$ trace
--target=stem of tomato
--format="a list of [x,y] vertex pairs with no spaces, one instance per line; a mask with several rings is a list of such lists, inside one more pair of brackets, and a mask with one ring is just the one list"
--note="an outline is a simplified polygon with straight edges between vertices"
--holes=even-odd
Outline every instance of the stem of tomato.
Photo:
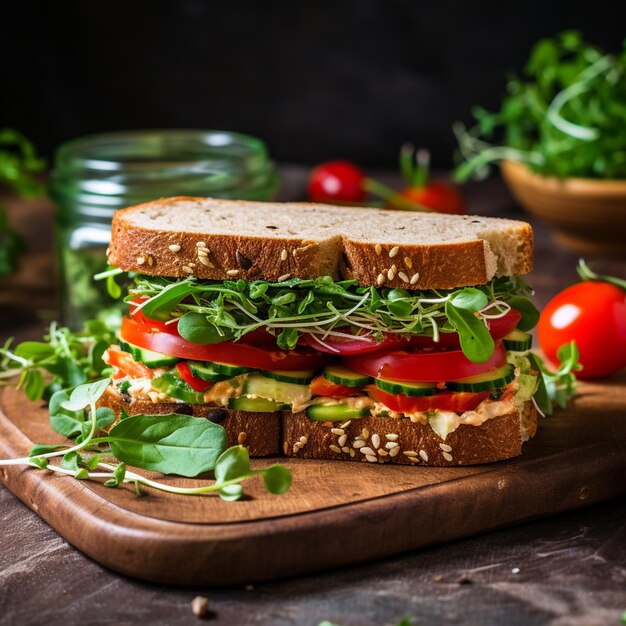
[[433,209],[415,202],[403,196],[389,187],[379,182],[369,178],[366,178],[363,183],[363,187],[366,191],[375,195],[381,198],[387,202],[403,210],[429,212],[433,212]]
[[578,274],[583,281],[599,281],[608,283],[618,287],[625,291],[626,291],[626,280],[621,279],[616,277],[599,275],[592,271],[583,259],[579,259],[579,263],[577,269]]
[[412,185],[413,187],[422,188],[426,187],[429,179],[430,161],[430,154],[428,150],[424,149],[419,149],[415,155],[415,164]]

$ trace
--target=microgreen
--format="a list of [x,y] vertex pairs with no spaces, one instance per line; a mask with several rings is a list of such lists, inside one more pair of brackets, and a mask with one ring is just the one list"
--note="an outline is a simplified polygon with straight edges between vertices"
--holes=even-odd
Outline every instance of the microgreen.
[[456,180],[462,181],[472,177],[486,177],[491,163],[503,159],[523,162],[542,175],[626,179],[626,129],[623,122],[626,116],[626,46],[620,54],[607,54],[597,47],[586,43],[579,32],[567,31],[552,38],[540,40],[535,44],[521,76],[509,80],[500,110],[494,114],[478,107],[472,112],[478,124],[469,130],[458,124],[454,127],[463,161],[455,171]]
[[480,311],[488,305],[488,299],[485,293],[475,288],[467,288],[456,292],[446,301],[445,311],[451,323],[457,331],[459,335],[461,347],[465,355],[473,362],[485,362],[492,356],[494,348],[494,342],[485,324],[479,315]]
[[555,373],[546,367],[542,359],[533,353],[528,353],[528,357],[536,370],[540,372],[538,379],[538,388],[534,396],[534,400],[542,414],[551,415],[555,404],[562,408],[566,408],[568,400],[574,395],[576,379],[575,372],[581,370],[582,366],[579,362],[579,351],[574,341],[563,345],[558,349],[557,354],[560,365]]
[[[290,349],[296,346],[301,336],[307,334],[323,344],[326,339],[348,335],[379,340],[387,333],[431,336],[438,340],[439,332],[459,332],[462,348],[469,359],[479,362],[488,359],[494,348],[485,324],[487,318],[503,314],[511,306],[536,315],[536,310],[526,296],[531,292],[519,277],[497,278],[482,286],[453,290],[410,291],[403,289],[360,287],[355,280],[335,281],[328,276],[312,279],[293,279],[279,283],[234,281],[214,282],[187,279],[181,283],[172,279],[139,275],[134,277],[128,301],[140,296],[144,299],[140,306],[144,314],[159,319],[178,318],[178,330],[185,339],[200,344],[230,339],[237,340],[255,329],[264,328],[274,335],[280,348]],[[495,304],[494,310],[484,310]]]
[[[88,433],[89,423],[83,409],[73,410],[67,408],[63,405],[70,399],[67,390],[59,390],[53,394],[49,402],[49,417],[51,426],[54,431],[69,438],[79,437]],[[112,409],[105,407],[98,407],[96,410],[96,426],[97,430],[103,430],[115,421],[115,416]]]
[[[267,491],[273,494],[284,494],[291,487],[291,473],[280,464],[257,470],[251,469],[247,448],[236,446],[226,449],[227,437],[225,429],[214,422],[180,414],[127,416],[121,420],[104,436],[96,437],[96,433],[113,422],[113,412],[105,407],[96,408],[96,403],[111,382],[108,378],[78,386],[69,394],[64,391],[57,392],[51,400],[51,422],[55,430],[76,439],[75,445],[39,444],[33,446],[28,457],[0,461],[0,466],[25,464],[34,467],[72,476],[78,479],[103,479],[106,487],[116,487],[125,483],[134,483],[136,492],[140,494],[140,485],[182,495],[198,495],[217,492],[223,500],[239,500],[243,494],[241,482],[255,476],[261,476]],[[128,470],[126,464],[163,473],[192,477],[214,469],[215,483],[208,485],[186,488],[164,484]],[[51,464],[48,460],[60,457],[60,465]],[[115,458],[120,462],[116,465],[108,462],[106,458]],[[100,468],[108,471],[94,471]]]
[[[109,328],[104,322],[97,320],[89,320],[81,331],[73,332],[69,328],[59,327],[54,322],[50,325],[48,333],[42,342],[30,341],[22,342],[12,348],[10,339],[0,350],[0,383],[15,376],[20,375],[19,387],[23,387],[28,398],[34,401],[49,397],[59,389],[73,388],[87,381],[99,378],[105,375],[108,366],[102,361],[102,355],[109,346],[118,342],[114,330]],[[42,373],[51,374],[52,380],[46,384]]]

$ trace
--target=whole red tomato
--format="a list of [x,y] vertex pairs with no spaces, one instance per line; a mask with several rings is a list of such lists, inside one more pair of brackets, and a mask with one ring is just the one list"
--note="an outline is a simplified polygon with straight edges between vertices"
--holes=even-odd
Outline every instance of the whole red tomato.
[[557,349],[563,344],[574,340],[580,352],[580,362],[584,367],[576,377],[587,379],[607,377],[626,366],[626,292],[618,287],[604,282],[586,281],[568,287],[551,300],[542,312],[538,325],[538,338],[540,346],[546,357],[554,364],[558,364]]
[[308,185],[308,193],[310,201],[319,202],[360,203],[365,201],[366,193],[363,185],[365,178],[363,171],[353,164],[347,161],[338,160],[323,163],[314,168],[309,178]]

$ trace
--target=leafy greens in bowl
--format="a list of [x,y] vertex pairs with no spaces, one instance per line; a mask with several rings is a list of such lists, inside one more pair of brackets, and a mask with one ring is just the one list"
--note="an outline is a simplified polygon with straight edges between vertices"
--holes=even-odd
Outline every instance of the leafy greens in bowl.
[[478,123],[468,131],[461,123],[454,127],[463,161],[454,172],[458,181],[487,177],[492,163],[504,160],[523,163],[536,174],[560,178],[626,179],[626,44],[621,53],[610,54],[584,41],[579,31],[568,31],[536,43],[521,76],[515,76],[508,81],[506,95],[498,112],[489,112],[478,106],[472,112]]

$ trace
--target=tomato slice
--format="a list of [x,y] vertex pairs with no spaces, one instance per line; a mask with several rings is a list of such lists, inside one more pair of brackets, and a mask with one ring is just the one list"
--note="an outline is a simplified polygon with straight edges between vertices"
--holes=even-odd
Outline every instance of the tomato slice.
[[409,348],[399,351],[378,352],[370,354],[344,357],[343,362],[347,367],[357,372],[374,377],[403,381],[428,382],[443,382],[476,375],[501,366],[506,362],[506,352],[500,340],[495,345],[494,354],[484,363],[474,363],[468,359],[461,350],[454,350],[432,351],[427,348]]
[[276,349],[276,337],[270,333],[264,328],[258,328],[249,332],[248,332],[242,336],[238,343],[243,343],[255,346]]
[[[173,334],[177,334],[177,322],[167,323],[163,321],[153,319],[146,317],[141,309],[136,309],[131,303],[130,310],[130,318],[140,327],[147,332],[157,332]],[[132,302],[141,302],[141,300],[136,299]]]
[[323,396],[339,398],[362,394],[362,389],[333,383],[320,375],[312,380],[310,384],[311,390],[313,396]]
[[374,400],[381,403],[391,410],[401,413],[411,413],[436,410],[452,411],[460,413],[474,409],[490,395],[490,391],[473,393],[469,392],[443,392],[435,395],[423,397],[411,397],[400,394],[390,394],[381,390],[374,385],[369,385],[365,388]]
[[113,378],[122,378],[127,376],[131,378],[152,378],[154,375],[154,371],[143,364],[135,361],[130,353],[122,351],[118,345],[111,345],[103,355],[104,362],[117,368]]
[[[495,341],[501,340],[515,328],[521,319],[521,314],[512,308],[507,314],[499,318],[488,319],[487,324],[490,334]],[[439,334],[439,342],[435,343],[431,337],[416,336],[409,339],[409,345],[422,348],[431,347],[439,350],[447,348],[460,348],[459,335],[455,332],[447,332]]]
[[407,340],[399,335],[391,333],[384,334],[384,340],[378,341],[372,338],[352,339],[346,339],[333,337],[329,337],[323,340],[324,346],[309,334],[306,333],[302,335],[302,340],[305,344],[318,351],[325,353],[338,355],[361,354],[402,346],[407,344]]
[[178,363],[176,366],[180,378],[192,387],[196,392],[205,392],[213,383],[205,380],[192,374],[188,363],[184,361]]
[[[324,345],[317,341],[308,333],[302,335],[301,341],[312,348],[321,352],[338,355],[344,355],[365,354],[377,351],[403,347],[407,345],[425,348],[433,348],[439,350],[449,348],[460,348],[459,335],[455,332],[440,333],[439,342],[434,342],[431,337],[421,336],[416,336],[408,338],[392,333],[385,333],[383,341],[377,341],[371,338],[353,339],[347,339],[331,337],[323,340]],[[522,316],[518,311],[511,309],[507,314],[499,318],[487,320],[487,325],[494,341],[498,341],[510,333],[517,325]],[[246,335],[242,340],[246,341]]]
[[320,369],[328,360],[327,356],[306,348],[288,351],[276,349],[269,350],[239,342],[223,342],[215,344],[201,345],[192,343],[182,338],[174,329],[161,332],[147,328],[133,318],[125,317],[122,321],[120,335],[122,339],[141,348],[184,359],[211,361],[267,370],[311,370]]

